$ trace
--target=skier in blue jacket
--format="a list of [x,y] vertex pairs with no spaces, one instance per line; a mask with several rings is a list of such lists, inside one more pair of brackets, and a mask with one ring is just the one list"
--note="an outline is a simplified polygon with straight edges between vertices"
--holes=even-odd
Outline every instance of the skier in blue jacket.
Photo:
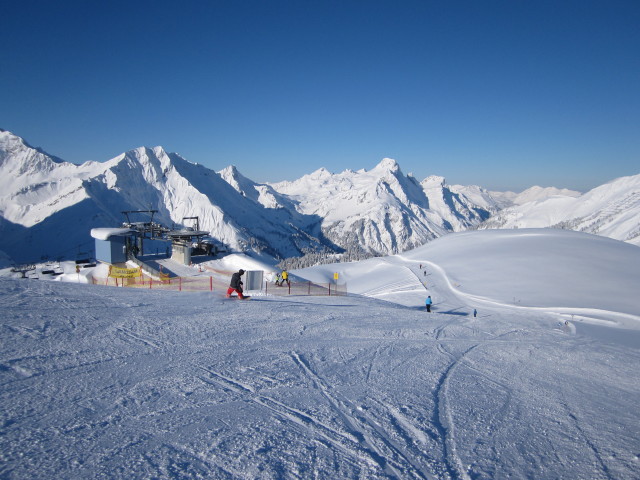
[[426,308],[427,312],[431,312],[431,306],[433,302],[432,301],[431,296],[428,296],[426,300]]

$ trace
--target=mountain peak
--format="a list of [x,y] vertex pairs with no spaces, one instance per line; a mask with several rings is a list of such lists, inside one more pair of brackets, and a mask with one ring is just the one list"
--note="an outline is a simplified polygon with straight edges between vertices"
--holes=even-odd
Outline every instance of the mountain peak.
[[164,155],[168,155],[168,152],[161,146],[157,146],[152,148],[153,153],[159,158]]
[[423,180],[421,183],[424,188],[444,187],[446,183],[446,179],[442,176],[432,175]]
[[30,145],[21,137],[3,129],[0,133],[0,164],[4,164],[5,161],[10,161],[17,170],[12,173],[20,175],[30,172],[32,173],[37,171],[48,172],[54,169],[56,164],[61,164],[66,163],[61,159],[49,154],[39,147],[34,147]]
[[311,179],[326,179],[331,177],[332,173],[328,171],[325,167],[321,167],[307,176]]
[[235,165],[230,165],[225,168],[217,172],[220,177],[236,190],[236,191],[244,196],[257,199],[256,188],[256,183],[241,174]]
[[45,156],[54,163],[67,163],[62,159],[51,154],[39,147],[34,147],[21,137],[7,130],[0,129],[0,151],[13,152],[20,150],[30,149]]
[[12,150],[18,147],[34,148],[28,145],[22,138],[16,135],[9,131],[0,129],[0,144],[3,150]]
[[235,177],[240,173],[235,165],[229,165],[223,169],[218,172],[221,176],[226,177]]
[[239,189],[239,191],[247,189],[253,189],[255,185],[255,182],[242,174],[235,165],[230,165],[217,172],[219,176],[229,183],[237,189]]
[[373,169],[376,170],[381,170],[388,171],[394,173],[399,172],[400,168],[396,160],[389,158],[385,158]]

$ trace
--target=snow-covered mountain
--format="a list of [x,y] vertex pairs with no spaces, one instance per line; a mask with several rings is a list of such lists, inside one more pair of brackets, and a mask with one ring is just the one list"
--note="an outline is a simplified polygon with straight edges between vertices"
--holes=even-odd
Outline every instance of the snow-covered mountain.
[[71,164],[30,146],[22,138],[0,129],[0,249],[17,263],[90,255],[95,241],[89,237],[90,228],[121,225],[125,210],[158,210],[154,220],[167,225],[182,225],[185,217],[199,216],[201,228],[234,250],[250,252],[276,259],[320,252],[350,252],[383,255],[406,251],[448,233],[462,231],[482,224],[484,228],[558,226],[583,230],[633,242],[640,237],[638,226],[638,177],[633,177],[624,188],[617,186],[623,179],[581,196],[575,192],[535,187],[520,194],[490,192],[478,186],[447,185],[443,177],[431,176],[421,181],[403,173],[395,160],[383,159],[373,170],[345,171],[337,174],[321,169],[290,182],[259,184],[245,177],[233,166],[217,172],[189,161],[160,147],[134,149],[105,162],[87,162],[80,165]]
[[92,162],[76,165],[62,161],[28,145],[25,140],[3,130],[0,134],[0,209],[3,235],[0,248],[17,262],[35,261],[44,258],[72,257],[79,253],[93,250],[93,241],[89,236],[90,228],[119,225],[124,219],[121,212],[128,210],[158,210],[154,220],[167,225],[182,224],[184,217],[199,216],[201,228],[233,249],[265,254],[275,258],[299,256],[311,252],[339,252],[352,250],[376,255],[400,252],[452,231],[459,231],[478,224],[499,209],[488,193],[478,187],[448,187],[442,177],[430,177],[421,183],[411,176],[404,176],[395,160],[385,159],[371,171],[346,171],[336,175],[321,169],[296,181],[270,185],[257,183],[245,177],[233,166],[217,172],[187,161],[175,153],[167,153],[162,147],[134,149],[104,163]]
[[202,166],[188,162],[177,154],[165,152],[161,147],[135,149],[103,163],[89,162],[79,165],[56,161],[51,157],[31,147],[20,138],[8,132],[0,132],[0,212],[2,216],[0,248],[17,262],[33,261],[48,257],[68,258],[93,249],[93,241],[89,235],[90,228],[119,225],[124,219],[121,212],[128,210],[158,210],[154,220],[167,225],[182,224],[184,217],[199,216],[201,227],[233,249],[254,251],[276,257],[296,256],[308,249],[337,248],[330,242],[315,236],[317,219],[298,214],[294,210],[267,208],[247,196],[240,194],[215,172]]
[[560,189],[553,187],[547,187],[533,186],[520,193],[510,192],[489,192],[492,198],[500,204],[502,208],[516,205],[520,205],[534,201],[541,201],[554,196],[564,196],[577,197],[581,195],[581,192],[565,189]]
[[498,209],[488,195],[482,198],[482,202],[476,203],[467,196],[463,188],[456,189],[448,188],[443,177],[429,177],[420,183],[411,175],[405,176],[395,160],[386,158],[370,171],[362,170],[355,172],[350,169],[336,175],[322,168],[295,181],[270,184],[274,190],[295,200],[299,212],[322,217],[322,232],[331,240],[345,248],[359,247],[369,253],[380,254],[392,254],[419,246],[432,239],[453,231],[459,231],[478,224]]
[[517,194],[513,200],[513,204],[518,205],[534,201],[540,201],[545,200],[551,197],[559,196],[580,197],[581,192],[565,189],[560,189],[553,187],[546,187],[534,186],[528,189],[527,189],[519,194]]
[[560,192],[548,198],[536,199],[535,195],[530,197],[534,200],[524,201],[526,190],[520,197],[521,203],[514,201],[515,205],[501,211],[480,226],[481,229],[509,228],[528,228],[551,227],[562,228],[596,234],[640,245],[640,174],[617,179],[595,188],[584,194],[576,196],[574,192]]

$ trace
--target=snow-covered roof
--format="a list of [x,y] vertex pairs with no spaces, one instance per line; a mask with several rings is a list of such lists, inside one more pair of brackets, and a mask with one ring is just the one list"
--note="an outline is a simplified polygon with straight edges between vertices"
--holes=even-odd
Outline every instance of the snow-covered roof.
[[91,231],[91,236],[96,239],[101,240],[108,240],[112,236],[121,236],[136,231],[129,228],[93,228]]

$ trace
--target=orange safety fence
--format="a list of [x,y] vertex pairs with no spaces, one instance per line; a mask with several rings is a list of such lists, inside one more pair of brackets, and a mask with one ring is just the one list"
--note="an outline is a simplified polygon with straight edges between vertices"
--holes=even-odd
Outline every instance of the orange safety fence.
[[97,284],[121,287],[126,287],[141,288],[172,291],[211,291],[221,288],[221,283],[216,281],[213,277],[206,276],[184,277],[163,277],[159,280],[142,276],[143,277],[125,278],[116,278],[108,277],[103,279],[97,278],[93,278],[93,283]]
[[[201,291],[211,291],[226,292],[231,274],[222,278],[210,276],[176,277],[164,277],[160,280],[142,276],[130,278],[93,278],[93,284],[121,287],[144,288],[153,290],[194,292]],[[347,296],[347,284],[342,284],[328,283],[320,284],[308,281],[304,282],[293,282],[279,286],[269,282],[264,282],[264,286],[260,291],[267,295],[281,296],[296,295],[319,296]]]

